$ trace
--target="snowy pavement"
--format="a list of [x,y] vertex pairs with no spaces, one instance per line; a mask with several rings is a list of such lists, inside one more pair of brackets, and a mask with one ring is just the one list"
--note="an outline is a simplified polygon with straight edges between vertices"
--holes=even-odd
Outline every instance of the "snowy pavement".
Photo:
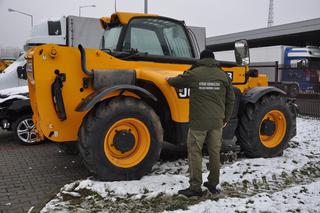
[[[241,159],[235,162],[223,165],[221,171],[221,187],[224,192],[220,198],[205,196],[198,199],[184,199],[177,195],[177,191],[188,186],[187,161],[183,159],[171,162],[160,162],[155,165],[152,173],[137,181],[99,182],[90,179],[77,181],[63,187],[58,195],[43,208],[42,212],[85,212],[89,210],[99,212],[160,212],[164,211],[189,212],[264,212],[295,211],[320,212],[320,121],[301,118],[297,118],[298,130],[297,136],[290,141],[289,148],[285,150],[283,156],[269,159]],[[203,163],[204,181],[206,181],[208,174],[205,164],[209,161],[205,158]]]

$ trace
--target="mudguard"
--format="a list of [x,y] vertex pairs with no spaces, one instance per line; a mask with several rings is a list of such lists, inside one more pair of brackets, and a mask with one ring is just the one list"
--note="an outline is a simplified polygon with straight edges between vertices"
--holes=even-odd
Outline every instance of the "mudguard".
[[126,85],[118,85],[110,87],[105,87],[98,90],[92,93],[87,97],[76,107],[76,111],[78,112],[82,112],[86,111],[90,109],[103,99],[103,98],[109,94],[118,90],[121,91],[131,91],[142,97],[147,97],[152,99],[153,101],[157,101],[156,97],[146,90],[140,87],[132,85],[128,85],[124,84]]
[[286,93],[280,89],[275,87],[271,87],[267,86],[268,87],[255,87],[251,89],[247,92],[243,94],[242,101],[245,103],[255,103],[262,97],[267,94],[273,94],[286,95]]

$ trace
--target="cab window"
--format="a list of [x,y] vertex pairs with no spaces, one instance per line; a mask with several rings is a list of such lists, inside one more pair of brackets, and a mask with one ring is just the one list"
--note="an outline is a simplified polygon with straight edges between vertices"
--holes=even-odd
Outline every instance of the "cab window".
[[101,49],[108,49],[112,51],[115,51],[119,40],[120,35],[122,28],[122,26],[118,26],[116,27],[110,28],[106,30],[105,31],[103,36],[102,45]]
[[128,51],[133,50],[153,55],[165,56],[169,56],[189,58],[193,58],[193,54],[191,46],[186,33],[183,26],[180,22],[175,22],[170,20],[157,18],[136,18],[131,21],[128,26],[128,29],[125,36],[122,47],[122,51]]
[[164,55],[160,42],[155,31],[147,29],[139,28],[133,28],[135,27],[131,28],[131,37],[130,42],[126,43],[128,45],[124,45],[124,49],[125,47],[127,51],[129,49],[134,49],[140,52],[147,52],[148,54],[159,55]]

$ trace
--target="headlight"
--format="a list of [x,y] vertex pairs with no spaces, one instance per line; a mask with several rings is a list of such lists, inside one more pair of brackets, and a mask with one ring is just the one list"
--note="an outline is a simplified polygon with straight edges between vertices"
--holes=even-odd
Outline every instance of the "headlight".
[[26,72],[29,73],[27,72],[32,73],[33,71],[33,67],[32,62],[28,60],[27,64],[26,65]]
[[29,60],[27,60],[26,69],[27,76],[28,78],[30,83],[33,85],[35,84],[34,78],[33,65],[32,60],[27,59]]

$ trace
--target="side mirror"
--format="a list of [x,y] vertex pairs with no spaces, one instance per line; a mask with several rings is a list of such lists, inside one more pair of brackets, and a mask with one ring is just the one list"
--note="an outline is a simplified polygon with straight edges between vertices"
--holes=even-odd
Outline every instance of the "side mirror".
[[291,64],[291,68],[295,68],[302,69],[307,68],[309,67],[309,63],[307,59],[302,59],[304,60],[296,60],[296,64]]
[[309,68],[309,61],[310,60],[306,59],[304,60],[303,60],[302,64],[303,68]]
[[19,79],[27,80],[26,65],[22,66],[18,66],[17,69],[17,74]]
[[305,66],[304,60],[300,60],[302,61],[298,61],[297,64],[296,68],[301,69],[303,69]]
[[246,40],[237,40],[239,41],[235,41],[235,54],[236,62],[238,65],[245,66],[250,64],[249,48],[248,44]]

